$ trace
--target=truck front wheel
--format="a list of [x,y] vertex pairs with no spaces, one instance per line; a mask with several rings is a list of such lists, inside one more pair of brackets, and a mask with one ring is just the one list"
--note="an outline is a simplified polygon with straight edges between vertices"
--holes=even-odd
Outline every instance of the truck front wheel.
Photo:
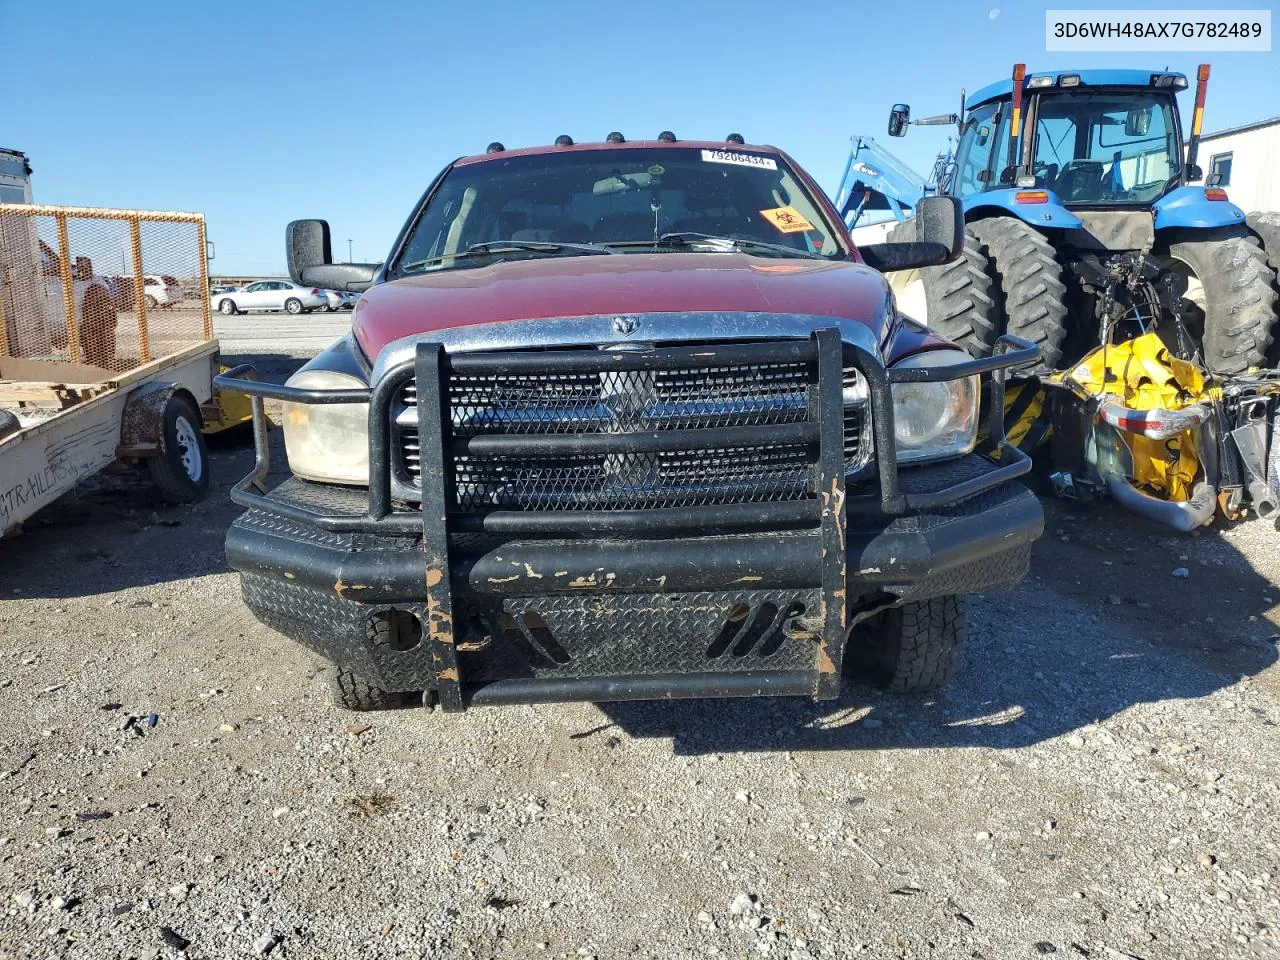
[[328,671],[328,682],[332,700],[335,705],[348,710],[361,712],[393,709],[409,705],[413,698],[411,694],[391,692],[366,681],[345,667],[335,666]]
[[921,693],[941,689],[951,678],[965,631],[965,603],[962,597],[946,596],[907,603],[884,611],[855,626],[849,636],[844,658],[846,676],[897,693]]

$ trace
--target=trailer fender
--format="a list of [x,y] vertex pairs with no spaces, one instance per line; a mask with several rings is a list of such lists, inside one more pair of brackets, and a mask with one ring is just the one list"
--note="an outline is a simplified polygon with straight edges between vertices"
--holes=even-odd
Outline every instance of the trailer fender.
[[165,452],[164,413],[169,400],[176,394],[188,397],[198,410],[199,405],[189,391],[179,384],[164,382],[151,382],[138,387],[127,398],[121,421],[121,434],[117,454],[118,458],[146,458],[160,456]]
[[1186,228],[1208,229],[1245,223],[1245,213],[1228,200],[1209,200],[1206,188],[1197,186],[1183,186],[1174,189],[1152,204],[1155,229]]

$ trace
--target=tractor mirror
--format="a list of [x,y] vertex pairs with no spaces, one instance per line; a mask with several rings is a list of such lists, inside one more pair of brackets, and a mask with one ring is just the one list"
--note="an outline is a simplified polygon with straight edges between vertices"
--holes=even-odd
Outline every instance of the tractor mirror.
[[859,253],[868,265],[881,272],[888,272],[944,264],[955,260],[963,250],[964,228],[962,209],[958,198],[946,196],[930,196],[920,199],[915,208],[914,230],[915,237],[913,241],[875,244],[859,248]]
[[1199,181],[1205,176],[1201,167],[1195,164],[1187,164],[1184,169],[1184,179],[1186,183],[1191,183]]
[[1145,137],[1149,132],[1152,116],[1152,111],[1151,107],[1131,109],[1127,112],[1125,118],[1125,134],[1129,137]]
[[333,264],[332,260],[330,228],[326,220],[299,220],[289,223],[286,229],[286,252],[290,278],[297,284],[341,291],[360,292],[371,286],[378,265],[349,263]]
[[895,104],[891,111],[888,128],[889,136],[899,137],[904,136],[910,121],[910,107],[906,104]]

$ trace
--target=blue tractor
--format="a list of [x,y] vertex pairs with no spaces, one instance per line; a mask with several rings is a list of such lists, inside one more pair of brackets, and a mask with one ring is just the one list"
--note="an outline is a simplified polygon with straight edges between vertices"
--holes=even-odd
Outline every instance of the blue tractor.
[[961,199],[967,224],[964,255],[947,265],[923,269],[917,277],[928,325],[980,357],[989,354],[999,335],[1010,332],[1040,345],[1043,373],[1069,366],[1100,343],[1118,343],[1155,330],[1175,356],[1199,362],[1216,375],[1230,376],[1275,363],[1267,357],[1277,316],[1276,270],[1280,256],[1280,219],[1273,213],[1247,217],[1215,182],[1193,185],[1204,177],[1196,162],[1209,67],[1200,66],[1190,137],[1185,142],[1175,97],[1188,83],[1181,73],[1124,69],[1028,73],[1018,64],[1012,75],[963,99],[963,112],[912,121],[907,104],[893,106],[888,133],[902,137],[910,124],[955,124],[959,135],[953,155],[940,156],[933,184],[895,168],[887,178],[878,166],[855,156],[885,157],[878,148],[856,144],[836,199],[847,222],[855,223],[873,196],[888,196],[885,209],[901,222],[890,231],[891,240],[911,238],[910,208],[918,197],[935,191]]

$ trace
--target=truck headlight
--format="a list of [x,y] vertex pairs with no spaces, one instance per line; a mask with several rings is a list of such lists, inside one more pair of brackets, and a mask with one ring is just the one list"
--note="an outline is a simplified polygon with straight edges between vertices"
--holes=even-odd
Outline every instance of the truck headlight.
[[[980,380],[976,375],[948,381],[913,383],[893,383],[892,388],[897,462],[914,463],[959,456],[971,452],[975,447],[978,423]],[[968,355],[956,350],[937,350],[907,358],[895,366],[902,367],[934,367],[969,361]]]
[[[283,407],[283,425],[286,451],[292,473],[304,479],[341,484],[367,485],[369,481],[368,442],[368,404],[309,404],[284,402]],[[309,389],[346,389],[367,387],[363,381],[348,374],[323,370],[302,370],[289,378],[286,385]]]

